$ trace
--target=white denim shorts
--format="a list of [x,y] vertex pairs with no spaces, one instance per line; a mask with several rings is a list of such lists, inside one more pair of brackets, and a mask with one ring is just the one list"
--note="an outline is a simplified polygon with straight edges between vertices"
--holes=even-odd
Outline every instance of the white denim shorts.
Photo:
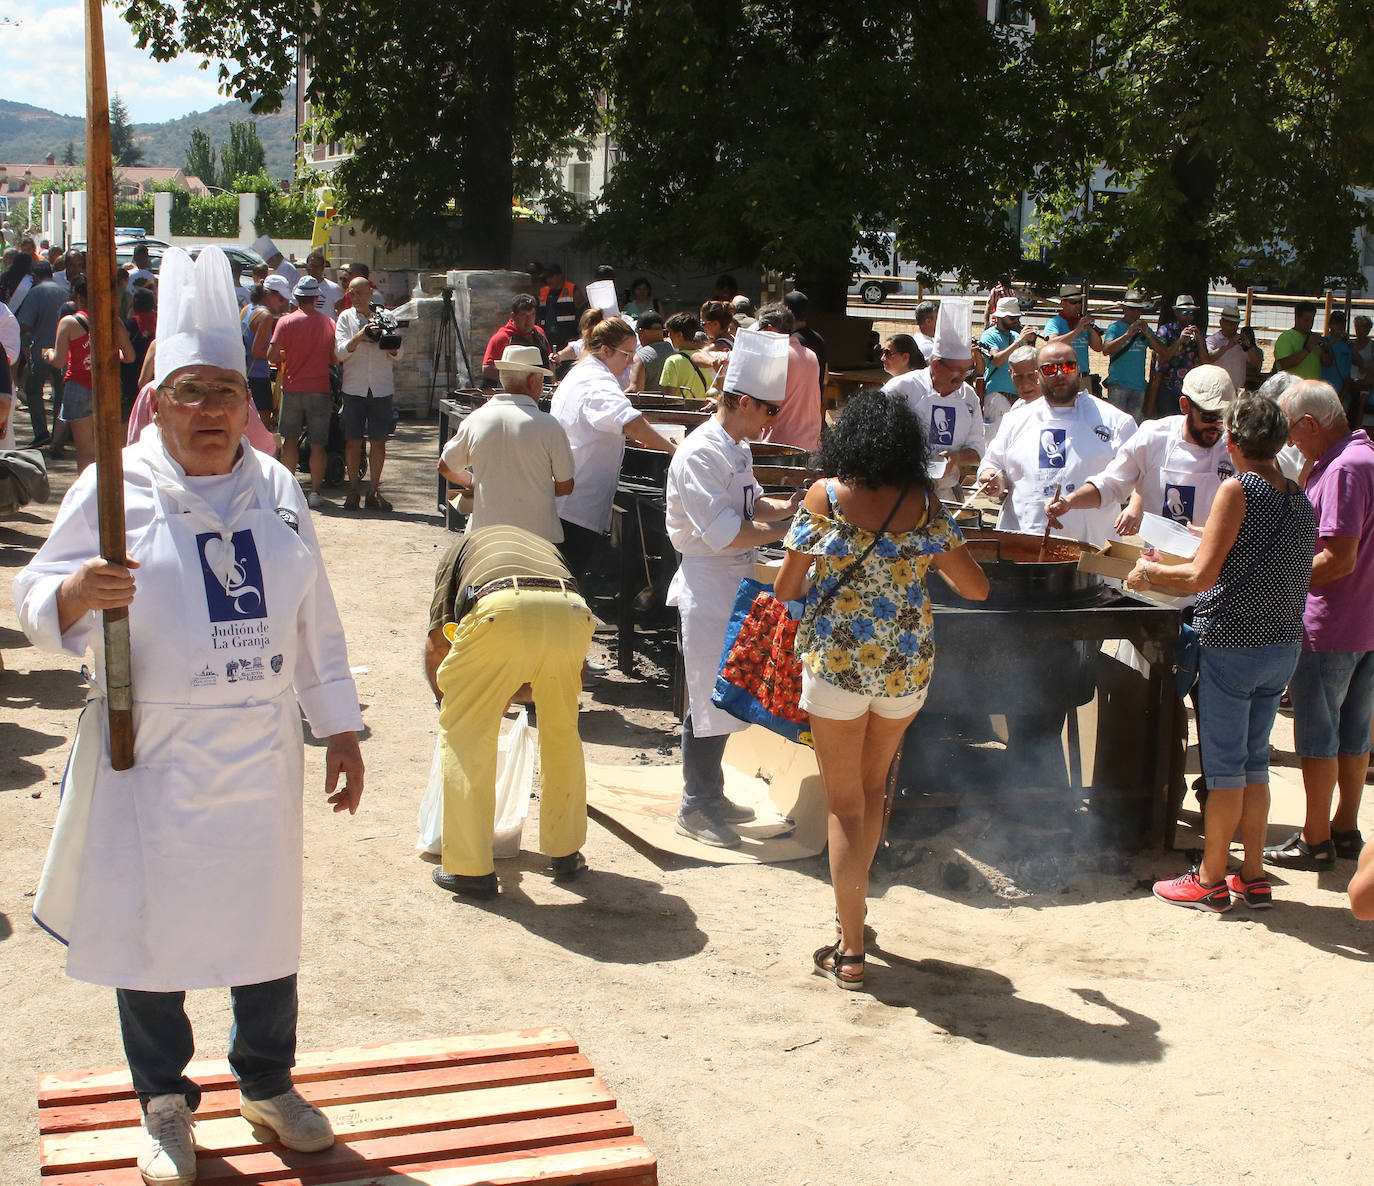
[[920,709],[927,697],[928,685],[913,693],[899,697],[869,696],[841,689],[815,674],[803,663],[800,706],[810,714],[829,720],[842,721],[856,720],[870,712],[883,718],[898,719],[912,715]]

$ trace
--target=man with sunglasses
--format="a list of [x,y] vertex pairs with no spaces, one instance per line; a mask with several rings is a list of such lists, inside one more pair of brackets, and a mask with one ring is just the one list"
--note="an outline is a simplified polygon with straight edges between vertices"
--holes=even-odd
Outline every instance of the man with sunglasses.
[[[1042,397],[1030,403],[1021,403],[1007,413],[987,450],[979,482],[1010,491],[999,518],[999,529],[1036,533],[1046,527],[1048,501],[1072,493],[1106,466],[1137,430],[1132,416],[1080,389],[1084,378],[1071,344],[1053,341],[1040,349],[1037,360]],[[1119,508],[1112,506],[1065,509],[1056,533],[1098,544],[1105,542],[1112,532]]]
[[1144,510],[1201,529],[1222,482],[1235,475],[1225,443],[1222,423],[1227,405],[1236,397],[1235,387],[1228,374],[1216,365],[1202,365],[1191,370],[1184,378],[1180,414],[1144,423],[1105,467],[1076,489],[1052,501],[1047,509],[1053,524],[1066,512],[1130,503],[1116,518],[1113,529],[1122,537],[1137,534]]

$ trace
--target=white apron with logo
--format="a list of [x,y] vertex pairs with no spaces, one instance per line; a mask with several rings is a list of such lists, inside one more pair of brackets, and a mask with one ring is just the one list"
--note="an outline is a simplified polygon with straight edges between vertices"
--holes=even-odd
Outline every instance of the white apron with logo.
[[[1042,531],[1046,523],[1045,507],[1057,485],[1066,496],[1107,466],[1116,450],[1111,427],[1101,418],[1096,400],[1082,397],[1062,415],[1048,415],[1049,404],[1041,407],[1042,400],[1029,406],[1030,420],[1021,422],[1009,454],[1007,471],[1013,482],[1011,494],[1003,505],[998,524],[1000,529],[1024,532]],[[1120,508],[1109,505],[1091,509],[1069,511],[1060,517],[1064,527],[1053,534],[1099,544],[1117,536],[1113,528]]]
[[109,767],[104,703],[98,692],[80,718],[54,834],[33,914],[40,924],[68,943],[68,975],[95,983],[154,992],[248,984],[289,976],[298,969],[302,888],[302,746],[299,708],[293,686],[302,604],[312,596],[317,569],[310,551],[270,504],[270,483],[247,481],[221,526],[232,533],[228,542],[159,480],[156,513],[143,530],[129,533],[128,552],[140,561],[130,616],[136,765],[123,773]]
[[1171,433],[1157,476],[1159,496],[1157,505],[1145,504],[1145,510],[1182,523],[1190,522],[1197,527],[1204,526],[1222,481],[1235,473],[1223,442],[1211,449],[1188,448],[1180,436]]

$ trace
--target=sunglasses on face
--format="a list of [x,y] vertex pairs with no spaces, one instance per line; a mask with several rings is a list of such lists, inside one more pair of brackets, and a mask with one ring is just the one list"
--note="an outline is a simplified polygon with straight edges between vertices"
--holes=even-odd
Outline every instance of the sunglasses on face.
[[1046,377],[1052,377],[1060,373],[1070,375],[1078,373],[1078,364],[1076,360],[1070,360],[1056,363],[1052,362],[1038,365],[1039,372]]
[[1200,422],[1205,424],[1218,425],[1222,423],[1224,415],[1222,411],[1209,412],[1200,410],[1197,410],[1197,415]]
[[781,405],[761,400],[754,397],[750,397],[756,405],[764,408],[767,416],[771,418],[776,416],[780,413]]

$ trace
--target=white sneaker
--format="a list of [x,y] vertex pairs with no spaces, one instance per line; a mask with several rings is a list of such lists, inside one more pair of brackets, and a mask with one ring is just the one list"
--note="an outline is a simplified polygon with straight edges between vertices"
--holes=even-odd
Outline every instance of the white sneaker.
[[321,506],[323,501],[321,496],[318,491],[311,490],[307,496],[307,502],[310,509],[317,509]]
[[329,1119],[294,1088],[267,1100],[251,1101],[241,1097],[241,1114],[254,1126],[270,1129],[281,1143],[291,1149],[303,1152],[321,1151],[332,1146],[335,1139]]
[[171,1094],[151,1097],[143,1119],[143,1140],[137,1163],[144,1182],[152,1186],[188,1186],[195,1182],[197,1174],[196,1152],[192,1130],[194,1123],[193,1115],[184,1096]]

